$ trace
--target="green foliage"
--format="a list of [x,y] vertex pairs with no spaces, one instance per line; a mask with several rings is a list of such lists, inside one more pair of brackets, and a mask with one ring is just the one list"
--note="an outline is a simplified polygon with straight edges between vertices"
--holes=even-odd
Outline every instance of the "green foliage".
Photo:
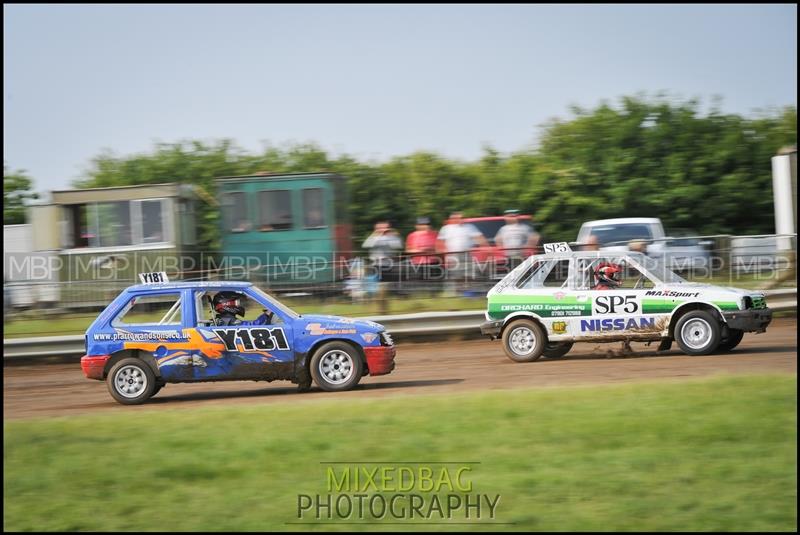
[[[334,171],[349,178],[351,216],[356,244],[367,236],[378,219],[390,219],[404,234],[412,230],[415,217],[426,214],[439,226],[452,210],[459,209],[469,216],[501,214],[506,208],[516,208],[533,215],[545,237],[556,240],[574,240],[581,222],[606,217],[659,216],[669,230],[684,229],[699,233],[768,233],[774,230],[770,158],[782,147],[796,143],[796,108],[774,110],[751,119],[719,112],[714,102],[709,112],[703,114],[697,101],[676,102],[662,97],[651,99],[635,96],[621,98],[616,107],[604,102],[591,111],[574,107],[568,119],[554,119],[542,126],[539,146],[504,156],[489,146],[477,162],[452,161],[430,152],[418,152],[381,162],[361,162],[348,155],[333,158],[315,144],[305,144],[280,148],[268,146],[259,154],[247,154],[228,139],[209,144],[197,141],[157,145],[152,153],[118,157],[107,152],[96,157],[80,186],[107,186],[180,181],[195,184],[213,194],[215,177],[260,172],[295,172]],[[209,208],[199,223],[202,245],[214,249],[219,245],[217,208]]]
[[32,191],[33,185],[32,179],[28,176],[24,170],[11,171],[4,163],[4,185],[3,189],[4,205],[4,224],[24,224],[26,221],[26,202],[29,200],[37,199],[38,195]]

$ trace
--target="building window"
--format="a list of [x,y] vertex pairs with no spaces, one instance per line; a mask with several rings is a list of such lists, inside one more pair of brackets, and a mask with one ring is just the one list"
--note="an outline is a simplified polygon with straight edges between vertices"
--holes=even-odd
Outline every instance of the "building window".
[[95,214],[96,226],[96,233],[97,241],[93,245],[99,247],[111,247],[132,245],[133,241],[131,231],[131,218],[130,203],[126,201],[120,202],[110,202],[98,203],[93,205]]
[[324,211],[324,194],[322,188],[311,188],[309,189],[304,189],[302,193],[303,204],[304,224],[304,228],[320,228],[325,226]]
[[153,200],[143,200],[88,203],[65,206],[65,246],[75,248],[117,247],[166,243],[172,240],[169,218],[165,205],[170,199],[157,199]]
[[231,192],[223,195],[223,212],[225,227],[231,232],[246,232],[251,229],[251,225],[247,210],[246,197],[244,192]]
[[292,229],[291,195],[289,190],[276,190],[274,191],[260,191],[258,196],[259,206],[259,230],[263,231],[284,230]]
[[146,200],[141,202],[142,243],[148,244],[153,243],[160,243],[165,241],[164,236],[164,223],[162,215],[162,204],[161,200]]
[[190,200],[182,200],[178,205],[181,229],[181,240],[184,245],[196,245],[197,234],[196,232],[197,222],[195,218],[195,211],[194,202]]

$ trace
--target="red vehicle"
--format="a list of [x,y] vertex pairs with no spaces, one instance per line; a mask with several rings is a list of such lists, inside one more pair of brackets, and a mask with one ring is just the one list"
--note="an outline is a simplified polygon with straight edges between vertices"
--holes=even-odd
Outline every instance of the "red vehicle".
[[[489,262],[497,264],[506,262],[506,255],[503,250],[495,245],[495,237],[500,229],[506,224],[504,216],[500,216],[477,217],[471,218],[464,218],[462,223],[469,223],[476,227],[484,236],[489,244],[489,246],[480,246],[473,249],[472,254],[475,261],[479,263]],[[535,230],[530,215],[518,215],[520,223],[530,226],[532,230]],[[533,249],[525,249],[524,256],[527,257],[535,253]]]

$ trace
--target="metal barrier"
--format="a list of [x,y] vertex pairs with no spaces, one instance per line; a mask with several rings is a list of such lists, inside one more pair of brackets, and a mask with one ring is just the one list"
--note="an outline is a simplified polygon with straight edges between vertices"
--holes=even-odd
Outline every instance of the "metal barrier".
[[[166,270],[174,280],[247,280],[272,293],[329,298],[333,296],[361,299],[405,298],[409,294],[421,299],[437,299],[442,292],[478,295],[484,293],[519,261],[511,250],[504,250],[488,245],[460,253],[412,255],[400,254],[377,263],[364,258],[363,251],[340,252],[347,260],[338,257],[307,256],[308,253],[281,252],[284,262],[276,262],[275,253],[263,259],[257,254],[242,258],[225,256],[219,263],[229,267],[199,270],[181,267],[183,256],[173,258],[176,267],[170,270],[171,263],[158,264],[151,270]],[[796,264],[796,235],[716,235],[639,240],[604,244],[622,249],[643,248],[649,256],[660,259],[690,281],[737,286],[746,284],[768,288],[795,284]],[[27,257],[5,256],[4,310],[35,308],[45,311],[89,309],[98,311],[129,285],[139,282],[130,278],[130,273],[99,262],[87,262],[86,270],[67,281],[57,267],[48,267],[44,260],[60,260],[51,253],[32,253]],[[336,274],[325,282],[314,274],[316,269]],[[525,256],[542,249],[516,251]],[[416,264],[418,260],[431,261],[431,264]],[[573,243],[574,249],[580,249],[582,244]],[[94,260],[108,258],[99,254]],[[198,251],[187,256],[194,259]],[[137,251],[125,253],[135,256]]]
[[[408,340],[419,337],[477,332],[485,317],[485,310],[475,310],[473,311],[416,313],[412,314],[377,316],[358,318],[374,321],[383,325],[397,341]],[[80,356],[84,354],[84,343],[85,339],[83,335],[13,339],[4,339],[4,360]],[[797,310],[797,288],[773,290],[764,292],[767,296],[769,308],[774,311]]]

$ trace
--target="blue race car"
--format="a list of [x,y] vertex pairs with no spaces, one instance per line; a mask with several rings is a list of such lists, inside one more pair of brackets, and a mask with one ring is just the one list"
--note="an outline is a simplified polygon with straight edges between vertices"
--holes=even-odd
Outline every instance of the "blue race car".
[[[344,391],[355,387],[363,375],[381,375],[390,373],[394,368],[395,347],[391,338],[382,325],[373,322],[324,315],[300,315],[248,282],[167,282],[163,273],[140,275],[148,283],[129,287],[108,305],[86,332],[86,355],[81,358],[81,367],[87,379],[106,380],[111,395],[121,404],[140,404],[153,396],[167,383],[237,380],[287,380],[298,384],[300,392],[308,390],[313,382],[325,391]],[[246,320],[247,308],[263,311],[256,319]]]

